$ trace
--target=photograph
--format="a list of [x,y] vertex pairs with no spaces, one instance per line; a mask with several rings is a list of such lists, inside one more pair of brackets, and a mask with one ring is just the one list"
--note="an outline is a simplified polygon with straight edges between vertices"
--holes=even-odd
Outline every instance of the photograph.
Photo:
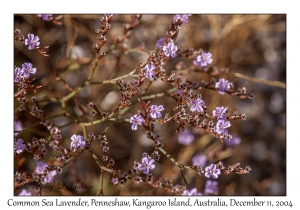
[[[186,201],[176,200],[177,196],[219,196],[224,199],[228,196],[287,196],[287,100],[286,49],[287,17],[286,13],[236,14],[201,13],[181,14],[135,14],[126,13],[104,14],[85,13],[51,14],[13,13],[14,42],[13,51],[13,126],[14,133],[13,154],[5,159],[13,158],[13,169],[10,180],[14,198],[18,196],[137,196],[131,205],[140,206],[140,196],[174,196],[168,202],[168,206],[184,206]],[[106,201],[92,199],[88,205]],[[60,207],[60,201],[56,200],[56,205]],[[217,199],[218,205],[224,202]]]

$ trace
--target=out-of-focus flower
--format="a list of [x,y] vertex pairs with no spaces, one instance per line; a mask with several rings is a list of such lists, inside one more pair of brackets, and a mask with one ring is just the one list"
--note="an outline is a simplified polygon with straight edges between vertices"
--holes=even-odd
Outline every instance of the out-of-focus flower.
[[51,20],[52,14],[38,14],[38,17],[41,17],[44,21],[48,21]]
[[202,54],[197,56],[196,60],[193,61],[193,64],[196,66],[203,67],[207,66],[207,65],[212,63],[213,59],[212,58],[212,54],[208,52],[203,52]]
[[191,196],[203,196],[203,194],[202,193],[197,191],[197,188],[194,188],[190,190],[184,190],[184,191],[182,195]]
[[138,168],[140,169],[138,170],[143,170],[144,175],[145,174],[148,174],[150,170],[154,169],[155,168],[154,161],[151,157],[143,157],[142,159],[142,163],[140,164]]
[[160,112],[164,110],[163,106],[162,105],[156,106],[158,105],[151,105],[149,114],[152,118],[157,119],[155,118],[160,118],[162,115]]
[[191,144],[194,140],[195,137],[194,136],[190,131],[191,130],[187,130],[187,129],[185,130],[178,135],[178,141],[180,144],[187,145]]
[[219,119],[216,125],[216,127],[217,133],[223,135],[228,134],[228,132],[226,128],[230,127],[231,125],[230,121],[220,120]]
[[[48,173],[45,177],[44,175],[44,180],[42,180],[46,183],[52,183],[56,174],[57,174],[56,170],[53,170],[49,172]],[[35,172],[39,174],[43,174],[46,167],[47,167],[49,166],[45,163],[41,161],[40,161],[38,162],[37,163],[37,164]]]
[[130,118],[130,123],[132,123],[131,129],[133,130],[137,130],[138,126],[139,125],[143,125],[145,122],[143,118],[143,117],[138,114],[136,114]]
[[213,194],[218,191],[218,182],[216,181],[207,180],[207,183],[206,181],[204,192],[208,194]]
[[215,164],[212,163],[211,165],[206,167],[205,170],[205,176],[208,178],[213,177],[215,179],[219,178],[218,177],[221,173],[220,169],[217,169]]
[[39,37],[38,36],[34,36],[34,34],[28,34],[27,37],[27,39],[25,39],[25,45],[28,45],[28,49],[31,50],[35,49],[35,47],[38,47],[40,43],[39,41]]
[[195,155],[192,159],[192,161],[193,165],[204,166],[206,164],[207,160],[206,156],[204,155],[196,154],[198,155]]
[[165,38],[159,38],[161,39],[157,40],[156,45],[158,48],[162,48],[165,44]]
[[34,66],[30,63],[24,63],[22,64],[23,76],[27,78],[31,75],[29,74],[35,74],[36,72],[36,68],[31,68]]
[[226,80],[223,78],[222,78],[215,84],[215,88],[218,89],[218,90],[220,94],[224,94],[225,92],[226,91],[230,89],[231,87],[231,83],[227,80]]
[[231,146],[235,146],[239,144],[240,144],[241,140],[237,135],[233,134],[232,133],[232,138],[230,140],[226,140],[225,143],[226,145]]
[[225,120],[226,118],[226,116],[227,108],[226,108],[222,106],[223,107],[216,107],[216,108],[213,112],[213,116],[216,116],[218,120]]
[[18,154],[22,152],[25,148],[25,144],[22,143],[25,141],[22,141],[24,140],[19,138],[15,143],[14,141],[14,152],[15,150],[17,154],[18,152]]
[[192,112],[196,112],[195,111],[199,112],[203,111],[203,106],[205,106],[205,105],[204,101],[200,98],[195,99],[197,100],[192,99],[194,100],[191,100],[191,103],[192,105],[190,109]]
[[83,148],[85,146],[85,142],[83,136],[74,134],[71,138],[71,141],[70,148]]
[[176,50],[177,52],[178,48],[174,43],[170,42],[169,41],[168,45],[163,47],[163,49],[165,56],[169,57],[171,56],[173,58],[177,56]]
[[183,20],[182,25],[185,25],[188,21],[189,16],[191,16],[191,14],[176,14],[175,16],[174,14],[173,21],[176,22],[177,22],[178,19],[182,19]]
[[28,191],[25,189],[24,189],[17,195],[20,196],[31,196],[32,194],[32,193]]
[[[20,131],[24,128],[23,127],[20,121],[14,121],[14,130],[16,131]],[[19,133],[14,133],[14,136],[17,136],[18,134]]]

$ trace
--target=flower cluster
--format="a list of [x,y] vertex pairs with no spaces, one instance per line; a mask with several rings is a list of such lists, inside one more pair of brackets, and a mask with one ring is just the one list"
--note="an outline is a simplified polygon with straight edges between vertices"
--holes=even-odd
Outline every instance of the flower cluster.
[[20,81],[20,80],[25,78],[29,78],[30,74],[35,74],[36,72],[36,68],[33,68],[33,65],[30,63],[24,63],[23,62],[22,67],[23,68],[15,67],[14,74],[14,82],[16,82],[16,83]]

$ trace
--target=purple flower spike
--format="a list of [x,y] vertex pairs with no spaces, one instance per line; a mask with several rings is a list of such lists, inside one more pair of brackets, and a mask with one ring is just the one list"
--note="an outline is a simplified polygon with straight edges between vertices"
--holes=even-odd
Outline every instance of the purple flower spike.
[[203,155],[197,154],[199,155],[195,155],[192,159],[193,166],[194,165],[204,166],[207,161],[207,159],[205,155]]
[[226,118],[226,116],[227,108],[226,108],[222,106],[223,107],[216,107],[216,108],[213,112],[213,116],[216,116],[218,120],[225,120]]
[[215,194],[213,193],[218,192],[218,182],[216,181],[207,180],[207,183],[206,181],[204,192],[208,194]]
[[85,146],[85,142],[83,136],[74,134],[71,138],[71,142],[70,146],[71,150],[73,148],[83,148]]
[[171,42],[169,42],[168,45],[163,47],[163,49],[165,56],[169,57],[171,56],[173,58],[177,56],[176,50],[177,52],[178,48],[178,47]]
[[154,161],[151,157],[143,157],[142,159],[142,163],[140,164],[138,168],[140,169],[138,170],[143,170],[144,175],[145,174],[148,174],[150,170],[154,169],[155,168]]
[[34,34],[28,34],[27,37],[27,39],[25,39],[25,45],[29,45],[28,48],[30,50],[32,50],[36,48],[34,47],[38,47],[40,43],[39,41],[39,37],[38,36],[34,36]]
[[160,38],[156,43],[156,45],[158,48],[162,48],[165,44],[165,38]]
[[231,125],[230,121],[220,120],[218,120],[216,127],[217,133],[223,135],[228,134],[228,132],[226,128],[230,127]]
[[23,77],[24,79],[23,73],[23,69],[19,68],[20,67],[15,67],[14,74],[14,82],[18,83],[16,82],[19,82]]
[[17,195],[20,196],[31,196],[32,194],[32,193],[28,191],[25,189],[24,189]]
[[143,70],[144,73],[146,78],[149,78],[150,80],[154,80],[153,79],[155,75],[155,70],[154,72],[155,67],[152,65],[148,64]]
[[36,72],[36,68],[31,68],[34,66],[30,63],[23,63],[22,66],[23,73],[24,77],[28,78],[30,74],[35,74]]
[[205,176],[208,178],[212,177],[212,178],[216,179],[219,177],[217,176],[221,174],[221,173],[220,169],[217,169],[215,164],[212,163],[211,165],[206,167],[205,170]]
[[215,84],[215,88],[218,89],[220,94],[224,94],[226,90],[230,89],[231,87],[231,83],[227,80],[226,80],[223,78],[222,78]]
[[190,190],[184,190],[183,195],[190,196],[203,196],[203,194],[197,191],[197,188],[194,188]]
[[192,112],[196,112],[195,111],[199,112],[203,111],[203,108],[201,107],[205,106],[205,105],[204,101],[200,98],[195,99],[197,100],[191,100],[191,103],[192,105],[190,109]]
[[176,14],[175,16],[174,14],[173,21],[176,22],[177,22],[178,19],[182,19],[183,20],[182,25],[185,25],[188,21],[188,17],[192,15],[190,14]]
[[19,139],[15,142],[14,143],[14,152],[15,150],[17,154],[21,153],[25,148],[25,144],[22,143],[25,142],[21,139]]
[[194,136],[189,130],[185,130],[179,134],[178,137],[178,141],[180,144],[187,145],[191,144],[194,140],[195,137]]
[[48,21],[51,20],[52,14],[38,14],[38,17],[41,17],[44,21]]
[[163,106],[162,105],[156,106],[158,105],[151,105],[150,109],[150,113],[147,115],[150,115],[153,119],[160,118],[162,115],[160,112],[164,110]]
[[212,54],[208,52],[203,52],[202,54],[197,56],[197,59],[193,61],[194,65],[201,67],[203,67],[207,66],[207,65],[212,63],[213,59],[212,58]]
[[133,130],[137,130],[138,126],[139,125],[143,125],[145,122],[143,118],[143,117],[138,114],[135,115],[130,118],[130,123],[132,123],[131,129]]

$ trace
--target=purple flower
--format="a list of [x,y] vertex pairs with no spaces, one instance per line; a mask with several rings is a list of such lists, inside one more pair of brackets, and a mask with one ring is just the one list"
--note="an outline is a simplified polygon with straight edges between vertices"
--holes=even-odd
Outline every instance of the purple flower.
[[194,188],[190,190],[184,190],[183,195],[192,196],[203,196],[203,194],[202,193],[197,191],[197,188]]
[[206,181],[204,192],[208,194],[213,194],[218,191],[218,182],[216,181],[207,180],[207,183]]
[[71,138],[72,142],[71,140],[70,148],[80,148],[78,147],[83,148],[85,146],[85,142],[83,137],[80,135],[78,135],[74,134]]
[[201,107],[205,106],[205,105],[204,101],[200,98],[195,99],[197,100],[192,99],[194,100],[191,100],[191,103],[192,105],[190,109],[192,112],[196,112],[195,111],[199,112],[203,111],[203,108]]
[[162,48],[165,44],[165,38],[160,38],[156,43],[156,45],[158,48]]
[[152,65],[148,64],[143,70],[144,73],[146,78],[150,78],[148,79],[153,80],[153,78],[155,75],[155,70],[154,72],[155,67]]
[[215,88],[218,89],[220,94],[224,94],[226,92],[223,92],[231,88],[231,83],[227,80],[226,80],[223,78],[222,78],[215,84]]
[[177,22],[178,19],[182,19],[183,20],[182,25],[185,25],[188,21],[188,17],[192,15],[190,14],[176,14],[175,16],[174,14],[173,21],[176,22]]
[[173,58],[177,56],[176,52],[178,49],[178,47],[171,42],[169,42],[168,45],[163,47],[163,49],[165,56],[169,57],[171,56]]
[[140,164],[139,165],[138,169],[140,170],[144,170],[143,171],[144,174],[148,174],[150,170],[154,169],[155,168],[154,161],[151,157],[147,156],[149,157],[143,157],[142,159],[142,163]]
[[15,150],[17,154],[18,152],[18,154],[22,152],[25,148],[25,144],[23,144],[24,141],[23,140],[19,138],[15,143],[14,141],[14,152]]
[[138,114],[135,115],[130,118],[130,123],[132,123],[131,129],[133,130],[137,130],[138,126],[139,125],[143,125],[145,122],[143,118],[143,117]]
[[[14,121],[14,130],[16,131],[21,131],[23,129],[22,125],[20,121]],[[13,136],[17,136],[18,134],[18,132],[13,134],[15,135]]]
[[150,109],[150,113],[147,115],[150,115],[153,119],[160,118],[162,115],[160,112],[164,110],[163,106],[162,105],[156,106],[158,105],[151,105]]
[[226,108],[222,106],[223,107],[216,107],[216,108],[213,112],[213,116],[216,116],[218,120],[225,120],[226,118],[226,116],[227,108]]
[[18,83],[16,82],[19,82],[23,77],[24,79],[23,73],[23,69],[19,68],[20,67],[15,67],[14,74],[14,82]]
[[221,174],[221,173],[220,169],[217,169],[215,164],[212,163],[211,165],[206,167],[205,170],[205,176],[208,178],[212,177],[212,178],[216,179],[219,177],[217,176]]
[[[57,173],[56,170],[53,170],[49,172],[48,173],[46,176],[45,175],[43,180],[45,183],[49,183],[53,182],[54,178]],[[41,161],[39,161],[38,163],[37,161],[37,165],[35,171],[38,174],[43,174],[45,169],[49,166],[45,163]]]
[[20,196],[31,196],[32,194],[32,193],[28,191],[25,189],[24,189],[17,195]]
[[239,144],[240,144],[241,140],[237,135],[233,134],[231,139],[230,140],[226,140],[225,143],[226,145],[231,146],[235,146]]
[[178,141],[180,144],[187,145],[191,144],[194,140],[195,137],[194,136],[189,130],[185,130],[179,134],[178,137]]
[[115,186],[119,183],[119,179],[114,177],[114,178],[111,179],[111,181]]
[[27,78],[28,78],[30,74],[35,74],[36,72],[36,68],[32,68],[32,64],[30,63],[24,63],[22,64],[23,76]]
[[217,133],[223,135],[228,134],[228,132],[226,128],[230,127],[231,126],[230,121],[220,120],[218,120],[216,127]]
[[194,165],[204,166],[207,161],[207,159],[205,155],[203,155],[197,154],[199,155],[195,155],[192,159],[193,166]]
[[41,17],[44,21],[48,21],[52,19],[49,18],[52,17],[52,14],[38,14],[38,17]]
[[28,34],[27,37],[27,39],[25,39],[25,45],[29,45],[28,48],[30,50],[32,50],[36,48],[34,47],[38,47],[40,43],[39,41],[39,37],[38,36],[34,36],[34,34]]
[[193,61],[193,64],[197,66],[202,67],[207,66],[207,65],[212,63],[213,59],[212,58],[212,54],[208,52],[203,52],[202,54],[197,56],[196,60]]

